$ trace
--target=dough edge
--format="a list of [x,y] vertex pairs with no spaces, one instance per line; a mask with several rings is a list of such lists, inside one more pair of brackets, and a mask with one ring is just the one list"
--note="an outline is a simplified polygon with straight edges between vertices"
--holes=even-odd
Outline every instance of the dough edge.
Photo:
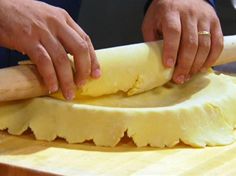
[[[236,117],[232,114],[236,114],[236,108],[233,107],[236,105],[236,94],[231,94],[236,88],[236,80],[228,76],[222,75],[215,75],[218,77],[225,80],[228,85],[229,90],[222,96],[217,97],[214,101],[206,102],[200,105],[194,104],[186,107],[177,105],[177,111],[173,111],[170,107],[154,108],[117,108],[88,105],[76,104],[53,99],[48,97],[38,98],[7,104],[0,106],[0,130],[8,129],[9,134],[20,135],[30,127],[37,139],[51,141],[58,137],[65,138],[68,143],[81,143],[87,140],[93,140],[96,145],[103,146],[116,146],[125,133],[131,138],[138,147],[141,147],[149,145],[155,147],[172,147],[176,145],[181,141],[184,143],[194,147],[200,147],[230,144],[235,141],[234,130],[236,122]],[[215,120],[208,120],[209,116]]]

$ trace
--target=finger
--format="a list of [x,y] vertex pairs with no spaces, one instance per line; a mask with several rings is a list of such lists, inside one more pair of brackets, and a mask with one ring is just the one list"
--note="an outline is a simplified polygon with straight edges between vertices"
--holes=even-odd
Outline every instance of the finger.
[[179,46],[181,34],[181,24],[180,19],[178,14],[174,14],[170,13],[166,18],[163,23],[163,35],[164,39],[163,44],[163,62],[166,67],[174,67],[175,65],[178,53]]
[[73,74],[71,65],[66,52],[62,45],[55,37],[50,34],[44,34],[41,40],[43,41],[41,41],[43,45],[47,50],[51,58],[59,81],[60,87],[62,91],[63,95],[66,99],[71,100],[75,97],[74,89]]
[[160,37],[161,39],[160,34],[159,36],[157,32],[156,34],[156,30],[155,28],[151,26],[147,26],[146,24],[143,24],[142,31],[143,38],[145,42],[149,42],[157,40],[159,40]]
[[97,59],[96,55],[95,50],[92,43],[90,38],[89,37],[75,22],[71,17],[68,17],[67,24],[73,29],[88,43],[89,51],[91,62],[91,76],[94,78],[99,78],[101,74],[100,67],[100,66]]
[[[91,58],[90,56],[88,43],[71,28],[68,25],[68,28],[63,31],[61,29],[60,40],[69,52],[74,56],[75,68],[76,69],[75,76],[75,82],[78,87],[79,87],[83,86],[86,82],[91,73]],[[66,33],[67,33],[67,35],[63,35]]]
[[211,45],[210,52],[208,56],[206,61],[203,66],[203,70],[204,70],[212,66],[216,61],[221,53],[223,49],[223,36],[220,24],[218,20],[214,22],[211,27]]
[[177,64],[177,65],[174,71],[173,77],[173,81],[178,84],[182,84],[187,80],[190,78],[189,73],[191,69],[197,50],[198,46],[197,26],[196,20],[190,19],[190,18],[186,16],[181,19],[182,21],[182,30],[181,41],[178,55]]
[[155,20],[153,20],[153,13],[151,8],[150,10],[148,10],[144,18],[142,25],[142,30],[143,38],[145,42],[153,41],[157,40],[157,36],[158,38],[155,22]]
[[[200,35],[199,33],[198,38],[198,48],[196,56],[190,72],[191,75],[197,73],[201,69],[207,58],[210,51],[211,41],[211,37],[207,35]],[[198,31],[210,31],[210,26],[208,24],[201,22],[198,25]]]
[[61,26],[59,30],[58,31],[58,37],[62,43],[65,48],[74,56],[75,68],[76,69],[75,76],[75,82],[78,87],[79,87],[83,86],[86,82],[91,73],[91,58],[90,56],[88,43],[69,26],[67,24],[67,27]]
[[55,70],[51,59],[48,53],[44,47],[39,43],[38,43],[34,45],[30,45],[32,46],[27,52],[28,55],[36,66],[46,85],[46,86],[49,90],[49,93],[52,93],[57,91],[58,89],[58,83]]
[[97,77],[98,79],[101,75],[100,65],[99,65],[95,52],[94,48],[90,39],[88,39],[89,48],[91,60],[91,67],[92,71],[91,72],[91,76],[96,79]]

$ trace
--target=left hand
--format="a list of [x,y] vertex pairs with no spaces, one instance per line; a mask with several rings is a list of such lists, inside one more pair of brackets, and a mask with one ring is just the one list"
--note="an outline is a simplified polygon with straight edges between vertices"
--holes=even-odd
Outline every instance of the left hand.
[[[223,36],[219,20],[213,7],[204,0],[180,0],[176,1],[172,0],[153,0],[153,1],[149,8],[143,21],[142,30],[145,41],[152,41],[160,39],[163,35],[164,44],[163,45],[163,64],[167,67],[175,67],[172,79],[176,84],[181,84],[189,80],[192,75],[202,70],[205,70],[214,64],[223,49]],[[199,35],[199,31],[209,31],[211,35]]]

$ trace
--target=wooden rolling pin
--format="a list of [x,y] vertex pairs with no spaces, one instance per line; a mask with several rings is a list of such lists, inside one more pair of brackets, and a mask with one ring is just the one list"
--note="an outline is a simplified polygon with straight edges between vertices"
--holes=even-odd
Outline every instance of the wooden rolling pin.
[[[48,95],[49,93],[43,82],[43,81],[34,65],[27,64],[8,68],[0,69],[0,102],[6,101],[23,99],[35,97],[40,96]],[[220,65],[231,62],[236,61],[236,35],[232,36],[228,36],[224,37],[224,49],[217,61],[214,65]],[[130,56],[125,51],[129,51],[129,47],[136,47],[136,45],[128,45],[123,47],[122,52],[123,50],[122,56],[129,58]],[[109,48],[103,50],[112,53],[115,48]],[[157,47],[162,47],[162,42],[158,43]],[[148,45],[143,43],[142,45]],[[98,58],[99,61],[99,55]],[[157,58],[160,59],[162,58]]]

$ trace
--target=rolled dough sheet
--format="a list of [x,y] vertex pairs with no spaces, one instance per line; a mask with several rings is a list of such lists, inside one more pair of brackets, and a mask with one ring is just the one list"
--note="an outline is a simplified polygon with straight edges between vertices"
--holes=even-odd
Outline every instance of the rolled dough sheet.
[[5,103],[0,105],[0,130],[8,129],[9,134],[21,135],[29,126],[37,139],[52,141],[58,136],[64,138],[70,143],[81,143],[87,140],[93,140],[96,145],[105,146],[115,146],[124,135],[125,131],[138,147],[150,145],[156,147],[173,147],[181,141],[186,144],[197,147],[220,145],[224,145],[232,143],[235,139],[233,132],[236,122],[236,107],[236,78],[224,75],[217,75],[213,73],[198,74],[190,81],[183,85],[176,85],[169,83],[163,86],[144,93],[128,97],[123,92],[119,92],[113,95],[102,96],[97,98],[82,96],[80,99],[73,102],[68,102],[48,97],[36,98],[28,100]]
[[[76,97],[85,96],[89,96],[96,97],[104,95],[108,95],[116,93],[120,91],[128,95],[132,95],[136,94],[152,89],[156,87],[161,86],[170,80],[172,75],[173,69],[168,69],[163,66],[161,58],[162,58],[162,42],[151,42],[149,43],[143,43],[130,45],[98,50],[96,52],[101,68],[102,76],[98,79],[91,79],[87,82],[85,86],[78,90],[77,91]],[[73,67],[73,56],[68,56],[72,62]],[[60,96],[63,100],[63,98],[60,92],[56,96]]]

